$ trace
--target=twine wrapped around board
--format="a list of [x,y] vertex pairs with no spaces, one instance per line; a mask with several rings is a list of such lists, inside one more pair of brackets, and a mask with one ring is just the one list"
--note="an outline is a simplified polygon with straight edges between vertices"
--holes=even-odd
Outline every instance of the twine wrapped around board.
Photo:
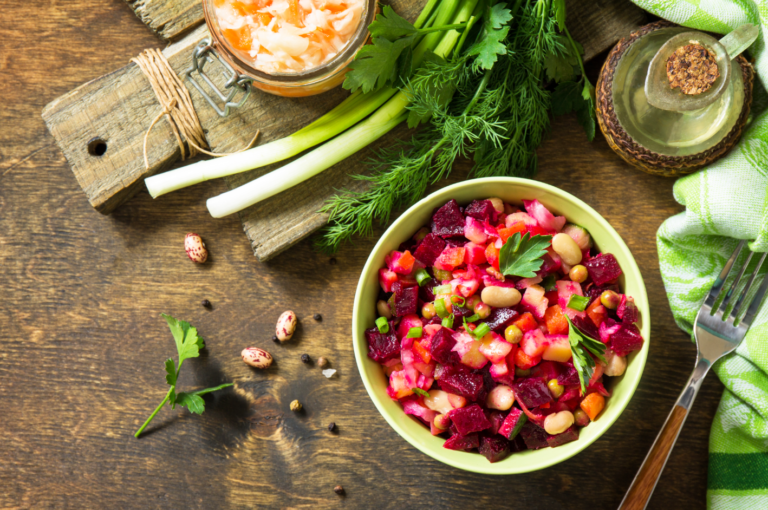
[[[258,129],[249,144],[239,151],[227,153],[214,153],[210,151],[202,126],[195,110],[188,90],[172,68],[162,52],[156,49],[148,49],[130,61],[137,64],[149,82],[162,109],[152,122],[146,132],[143,143],[143,152],[145,167],[149,169],[147,150],[147,143],[148,137],[155,125],[163,116],[167,116],[181,153],[181,160],[203,153],[211,156],[218,157],[239,153],[252,147],[260,133]],[[190,146],[188,152],[185,142]]]

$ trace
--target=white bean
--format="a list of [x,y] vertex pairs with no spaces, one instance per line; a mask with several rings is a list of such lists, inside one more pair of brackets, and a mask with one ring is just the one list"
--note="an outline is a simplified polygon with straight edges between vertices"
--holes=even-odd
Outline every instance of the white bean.
[[513,390],[509,387],[505,385],[498,385],[491,390],[488,395],[486,401],[486,406],[491,409],[495,409],[503,411],[509,410],[512,406],[515,400]]
[[383,300],[379,300],[377,303],[377,311],[379,315],[387,319],[391,319],[392,315],[390,307],[387,302]]
[[276,336],[282,343],[291,339],[295,331],[297,323],[297,319],[296,314],[291,311],[285,311],[279,318],[276,327]]
[[570,266],[573,266],[580,263],[582,259],[582,253],[579,247],[571,237],[563,233],[559,233],[552,238],[552,247],[556,254],[560,256],[563,262],[564,262]]
[[565,432],[574,422],[574,415],[569,411],[562,411],[557,413],[548,415],[544,421],[544,429],[548,434],[555,435]]
[[517,289],[510,287],[506,287],[490,286],[483,289],[481,293],[481,298],[483,302],[490,306],[498,308],[515,306],[521,301],[521,294]]
[[607,364],[604,370],[604,374],[608,376],[621,376],[625,372],[627,365],[626,357],[619,356],[614,353],[612,357],[611,355],[607,360]]

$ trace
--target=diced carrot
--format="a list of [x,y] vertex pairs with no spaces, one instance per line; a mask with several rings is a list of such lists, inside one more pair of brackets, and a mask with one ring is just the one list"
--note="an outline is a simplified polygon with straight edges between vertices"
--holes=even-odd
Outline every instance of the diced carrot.
[[231,29],[225,29],[222,31],[225,38],[237,49],[243,51],[250,51],[252,45],[252,41],[250,29],[246,26],[240,28],[235,30]]
[[516,326],[524,333],[532,330],[538,327],[538,324],[532,314],[526,311],[518,320],[513,323]]
[[499,270],[499,254],[500,250],[496,247],[494,242],[490,242],[486,248],[485,254],[488,262],[490,264],[497,270]]
[[259,22],[262,26],[268,26],[271,21],[272,21],[273,17],[273,16],[268,13],[256,13],[254,16]]
[[538,364],[541,360],[540,356],[531,357],[526,354],[522,349],[518,349],[515,353],[515,365],[519,368],[523,370],[529,369],[533,367]]
[[525,223],[521,221],[514,224],[506,229],[511,233],[509,235],[510,237],[516,233],[520,232],[522,236],[522,233],[526,232],[526,227]]
[[286,19],[293,22],[297,27],[303,27],[303,24],[299,9],[299,0],[288,0],[288,9],[286,13]]
[[550,407],[550,402],[548,402],[539,406],[542,409],[549,409]]
[[563,335],[568,333],[569,324],[566,317],[559,305],[555,305],[548,308],[545,313],[545,322],[550,335]]
[[595,299],[591,305],[587,308],[586,312],[587,314],[595,325],[595,326],[599,327],[605,319],[607,312],[606,308],[602,305],[599,299]]
[[431,355],[429,351],[424,347],[423,347],[421,343],[416,340],[413,344],[413,351],[421,358],[424,363],[429,363],[431,360]]
[[415,260],[410,251],[406,250],[397,262],[407,273],[411,273]]
[[603,409],[605,405],[605,398],[598,393],[590,393],[581,401],[580,406],[583,411],[589,416],[590,420],[594,421],[595,419]]

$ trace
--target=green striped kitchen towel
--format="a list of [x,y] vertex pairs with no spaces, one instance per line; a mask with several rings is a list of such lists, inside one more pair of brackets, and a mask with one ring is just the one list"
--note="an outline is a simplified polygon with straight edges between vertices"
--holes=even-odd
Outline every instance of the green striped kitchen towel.
[[[716,275],[735,248],[738,239],[748,239],[753,251],[768,252],[768,113],[764,113],[765,93],[763,88],[768,82],[768,52],[764,49],[768,26],[768,0],[632,0],[639,6],[661,17],[688,27],[724,34],[746,22],[761,26],[761,35],[750,51],[757,72],[756,97],[751,123],[737,147],[727,156],[704,170],[678,180],[674,186],[674,197],[687,210],[666,220],[656,234],[661,272],[677,325],[690,333],[695,316]],[[763,307],[738,350],[716,364],[714,370],[726,387],[711,429],[707,497],[708,509],[768,509],[768,305]]]

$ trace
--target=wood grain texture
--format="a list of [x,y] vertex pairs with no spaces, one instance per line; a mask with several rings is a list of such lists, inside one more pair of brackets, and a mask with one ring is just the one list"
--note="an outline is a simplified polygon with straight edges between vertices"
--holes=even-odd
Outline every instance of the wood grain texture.
[[143,22],[158,35],[165,39],[172,39],[202,23],[204,18],[201,0],[125,0],[139,18]]
[[[160,110],[149,84],[134,64],[130,64],[113,73],[82,86],[48,105],[42,113],[45,121],[65,155],[92,205],[101,212],[109,213],[143,187],[143,178],[171,167],[180,156],[173,133],[165,121],[159,123],[149,137],[150,169],[145,170],[142,153],[144,130]],[[365,184],[350,177],[365,170],[364,162],[371,158],[377,148],[408,134],[404,126],[395,130],[381,140],[330,169],[285,193],[273,197],[242,212],[240,218],[255,255],[261,260],[268,260],[326,224],[327,216],[317,212],[325,201],[340,188],[358,189]],[[219,153],[236,150],[246,145],[257,128],[263,133],[260,143],[284,137],[325,113],[348,95],[341,88],[310,98],[290,99],[257,92],[234,114],[222,120],[210,109],[194,88],[191,95],[210,145]],[[619,37],[640,25],[645,17],[641,10],[622,0],[603,0],[597,4],[573,0],[569,5],[569,21],[573,35],[585,44],[585,58],[589,59],[615,42]],[[203,26],[164,50],[174,70],[181,72],[190,65],[186,57],[198,41],[208,34]],[[393,0],[392,6],[407,18],[414,19],[425,1]],[[230,189],[281,166],[277,164],[226,179]],[[106,141],[108,148],[104,156],[94,156],[87,151],[88,142],[97,136]]]
[[[622,162],[601,139],[589,144],[574,117],[558,118],[539,152],[541,169],[536,178],[575,194],[601,213],[627,242],[645,278],[651,305],[652,339],[646,370],[630,405],[605,435],[576,457],[541,472],[499,477],[465,473],[431,460],[406,443],[387,425],[368,398],[356,370],[350,338],[351,310],[356,282],[375,239],[361,240],[332,259],[316,254],[307,240],[267,263],[258,262],[243,239],[241,223],[234,217],[214,221],[206,212],[204,199],[227,188],[219,181],[154,201],[143,191],[109,217],[94,212],[39,115],[44,105],[118,62],[123,62],[158,41],[120,0],[73,0],[55,3],[38,0],[6,0],[0,34],[3,39],[0,122],[8,128],[0,131],[0,347],[0,508],[155,509],[337,508],[396,509],[419,507],[548,510],[591,510],[617,507],[685,383],[697,349],[675,325],[661,283],[654,234],[663,220],[681,210],[672,197],[673,181],[640,173]],[[705,508],[708,433],[723,389],[715,376],[706,379],[648,508]],[[208,396],[206,413],[198,417],[183,409],[162,409],[147,436],[137,441],[132,434],[164,396],[163,361],[175,351],[161,311],[192,322],[208,340],[203,357],[185,362],[180,384],[184,390],[234,380],[237,388]],[[270,342],[278,315],[288,308],[297,312],[301,323],[295,339],[281,347]],[[203,236],[211,252],[210,262],[200,267],[188,261],[183,249],[183,236],[192,230]],[[267,349],[276,360],[266,373],[253,370],[240,361],[240,350],[251,345]],[[340,375],[327,381],[316,366],[301,364],[299,355],[326,356]],[[293,414],[287,406],[295,397],[304,404],[305,413]],[[329,420],[339,424],[336,436],[326,431]],[[332,492],[338,483],[347,491],[343,499]],[[214,304],[210,311],[199,304],[205,297]],[[324,315],[321,323],[310,319],[315,312]],[[466,174],[463,165],[452,182]]]
[[619,508],[623,510],[641,510],[645,509],[664,468],[685,420],[688,410],[679,405],[675,405],[652,447],[643,463]]

